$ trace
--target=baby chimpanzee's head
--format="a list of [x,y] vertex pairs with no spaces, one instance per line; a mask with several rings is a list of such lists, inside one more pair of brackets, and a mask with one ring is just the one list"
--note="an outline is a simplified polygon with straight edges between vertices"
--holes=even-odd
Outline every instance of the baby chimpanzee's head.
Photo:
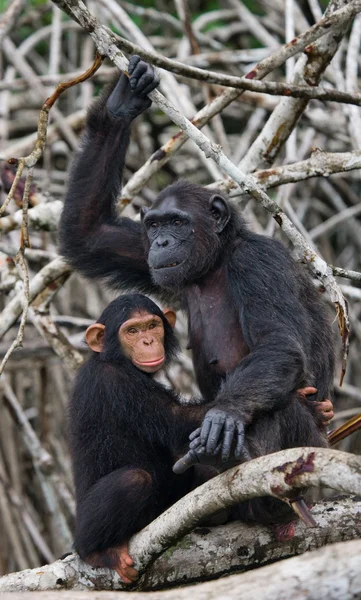
[[118,363],[128,359],[139,369],[147,373],[154,373],[171,360],[178,350],[178,343],[173,332],[176,320],[176,313],[170,309],[161,310],[152,300],[140,294],[129,294],[120,296],[109,304],[96,323],[90,326],[87,330],[85,336],[87,344],[94,352],[98,353],[101,360]]

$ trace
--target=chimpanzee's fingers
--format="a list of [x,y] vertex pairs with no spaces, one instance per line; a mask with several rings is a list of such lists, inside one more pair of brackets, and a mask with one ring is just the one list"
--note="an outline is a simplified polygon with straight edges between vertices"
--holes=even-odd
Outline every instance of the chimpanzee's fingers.
[[[201,444],[200,438],[196,438],[189,444],[189,448],[195,452],[196,452],[197,456],[200,455],[205,454],[206,450],[206,447]],[[223,443],[223,442],[222,438],[221,440],[218,444],[213,452],[208,456],[217,456],[221,451]]]
[[206,443],[208,438],[209,433],[211,429],[212,423],[212,417],[206,415],[203,421],[201,428],[201,444],[205,446]]
[[318,412],[325,413],[330,414],[328,413],[333,413],[333,403],[329,400],[327,399],[319,402],[317,402],[316,409]]
[[310,386],[307,387],[298,389],[297,392],[298,393],[303,396],[305,397],[307,396],[316,394],[318,390],[314,387]]
[[136,93],[139,96],[144,97],[154,89],[159,83],[159,79],[158,75],[155,71],[153,66],[147,63],[142,60],[139,60],[130,75],[130,84],[132,91]]
[[224,424],[226,418],[222,414],[218,414],[213,416],[211,428],[208,438],[206,446],[206,450],[207,454],[213,454],[219,441]]
[[242,421],[237,420],[236,422],[237,436],[236,435],[237,442],[235,452],[235,457],[237,460],[241,459],[243,446],[244,442],[244,426],[242,422]]
[[[214,456],[217,456],[221,451],[223,443],[222,439],[218,444],[213,453]],[[200,450],[197,450],[198,455],[200,452]]]
[[137,91],[138,93],[138,88],[139,82],[142,77],[148,70],[148,64],[141,60],[138,63],[135,67],[129,79],[130,85],[133,92]]
[[231,448],[235,430],[235,423],[233,417],[228,417],[225,422],[224,427],[223,439],[222,450],[222,461],[227,462],[230,456]]
[[117,116],[119,111],[122,107],[123,101],[124,96],[129,85],[127,77],[123,74],[121,74],[120,78],[109,96],[107,103],[107,107],[110,112],[115,116]]
[[189,448],[194,450],[202,446],[199,435],[198,437],[191,441],[189,445]]
[[137,94],[142,97],[146,96],[145,90],[149,88],[149,91],[151,91],[154,81],[154,72],[152,67],[148,66],[148,68],[146,72],[142,75],[138,82],[136,89]]
[[160,81],[157,72],[153,70],[153,74],[152,79],[148,85],[142,92],[141,96],[146,96],[158,86]]
[[200,436],[201,429],[200,427],[195,430],[189,435],[189,440],[194,440],[195,438]]
[[189,468],[195,464],[198,464],[199,462],[197,455],[193,450],[190,450],[186,455],[181,458],[174,464],[172,469],[175,474],[181,474],[184,472]]
[[138,55],[134,55],[129,59],[128,70],[129,75],[132,75],[133,72],[138,63],[141,61],[141,57]]

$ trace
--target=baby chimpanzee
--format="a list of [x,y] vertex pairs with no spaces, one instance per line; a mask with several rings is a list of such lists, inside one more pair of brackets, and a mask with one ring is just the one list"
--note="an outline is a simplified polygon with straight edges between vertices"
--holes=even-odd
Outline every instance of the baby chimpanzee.
[[92,358],[79,370],[69,408],[69,425],[77,504],[75,547],[81,557],[92,566],[114,568],[125,583],[129,583],[138,576],[128,552],[128,539],[203,480],[197,480],[194,467],[181,476],[172,473],[172,465],[186,450],[189,443],[188,435],[200,425],[207,409],[201,406],[181,406],[177,395],[152,379],[152,374],[168,363],[178,350],[178,344],[172,330],[175,324],[176,314],[170,310],[161,311],[151,300],[139,294],[121,296],[113,301],[103,312],[97,323],[89,327],[86,333],[86,341],[93,351]]
[[[75,547],[81,557],[94,567],[108,567],[116,570],[124,582],[129,583],[138,577],[128,550],[128,539],[193,488],[214,475],[216,471],[198,463],[212,464],[212,458],[202,455],[202,448],[188,450],[189,437],[200,426],[207,411],[207,404],[180,404],[180,396],[153,380],[152,375],[163,366],[167,365],[178,350],[178,344],[173,332],[176,316],[172,310],[161,311],[153,301],[139,294],[121,296],[109,304],[97,322],[86,331],[86,340],[93,353],[90,359],[79,371],[69,406],[69,426],[77,505]],[[218,463],[219,454],[227,467],[228,459],[238,462],[252,447],[254,435],[246,430],[246,440],[243,448],[244,436],[243,427],[227,429],[226,423],[223,443],[217,447],[214,458],[214,467]],[[173,473],[172,466],[183,455],[187,455],[174,467],[178,474]],[[298,410],[305,411],[300,403]],[[275,514],[272,504],[271,517]]]

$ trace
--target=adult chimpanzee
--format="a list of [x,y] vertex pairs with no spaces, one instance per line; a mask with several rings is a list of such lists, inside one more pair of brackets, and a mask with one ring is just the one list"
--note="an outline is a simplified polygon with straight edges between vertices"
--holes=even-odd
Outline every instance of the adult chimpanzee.
[[75,546],[81,557],[92,565],[114,568],[127,584],[137,576],[127,549],[129,537],[150,522],[171,504],[209,476],[204,468],[195,472],[193,468],[184,475],[175,475],[172,471],[173,462],[187,449],[188,436],[201,422],[206,410],[203,406],[180,405],[178,396],[152,379],[152,374],[170,361],[179,346],[171,328],[175,321],[175,312],[167,310],[164,314],[150,299],[138,294],[118,297],[104,310],[97,323],[89,327],[86,333],[86,340],[93,352],[88,362],[79,370],[69,406],[69,428],[77,502]]
[[[235,208],[218,193],[194,184],[179,182],[163,190],[150,210],[143,210],[141,223],[116,216],[115,199],[119,191],[132,120],[151,104],[146,94],[158,85],[158,78],[151,67],[135,55],[129,62],[129,81],[123,73],[117,84],[90,110],[82,149],[73,166],[61,224],[61,251],[75,267],[88,276],[107,279],[114,286],[137,290],[164,298],[179,297],[188,316],[190,341],[197,381],[209,408],[201,432],[201,442],[210,456],[219,441],[246,428],[246,436],[257,428],[260,437],[250,445],[251,457],[296,445],[327,445],[323,428],[316,432],[313,412],[292,401],[297,397],[296,389],[312,385],[318,389],[314,400],[322,400],[330,395],[334,364],[332,335],[325,309],[305,270],[293,261],[287,249],[277,241],[251,232]],[[286,442],[280,433],[285,426],[290,437]]]

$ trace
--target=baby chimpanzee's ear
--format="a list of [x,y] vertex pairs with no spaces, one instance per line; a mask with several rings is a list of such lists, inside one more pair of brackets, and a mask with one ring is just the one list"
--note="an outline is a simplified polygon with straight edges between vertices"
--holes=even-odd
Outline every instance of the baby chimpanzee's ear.
[[91,350],[98,352],[102,352],[104,343],[105,325],[98,323],[96,323],[88,327],[85,334],[85,338],[87,343]]
[[163,313],[169,324],[172,328],[174,328],[176,323],[176,312],[169,308],[165,308],[163,311]]

